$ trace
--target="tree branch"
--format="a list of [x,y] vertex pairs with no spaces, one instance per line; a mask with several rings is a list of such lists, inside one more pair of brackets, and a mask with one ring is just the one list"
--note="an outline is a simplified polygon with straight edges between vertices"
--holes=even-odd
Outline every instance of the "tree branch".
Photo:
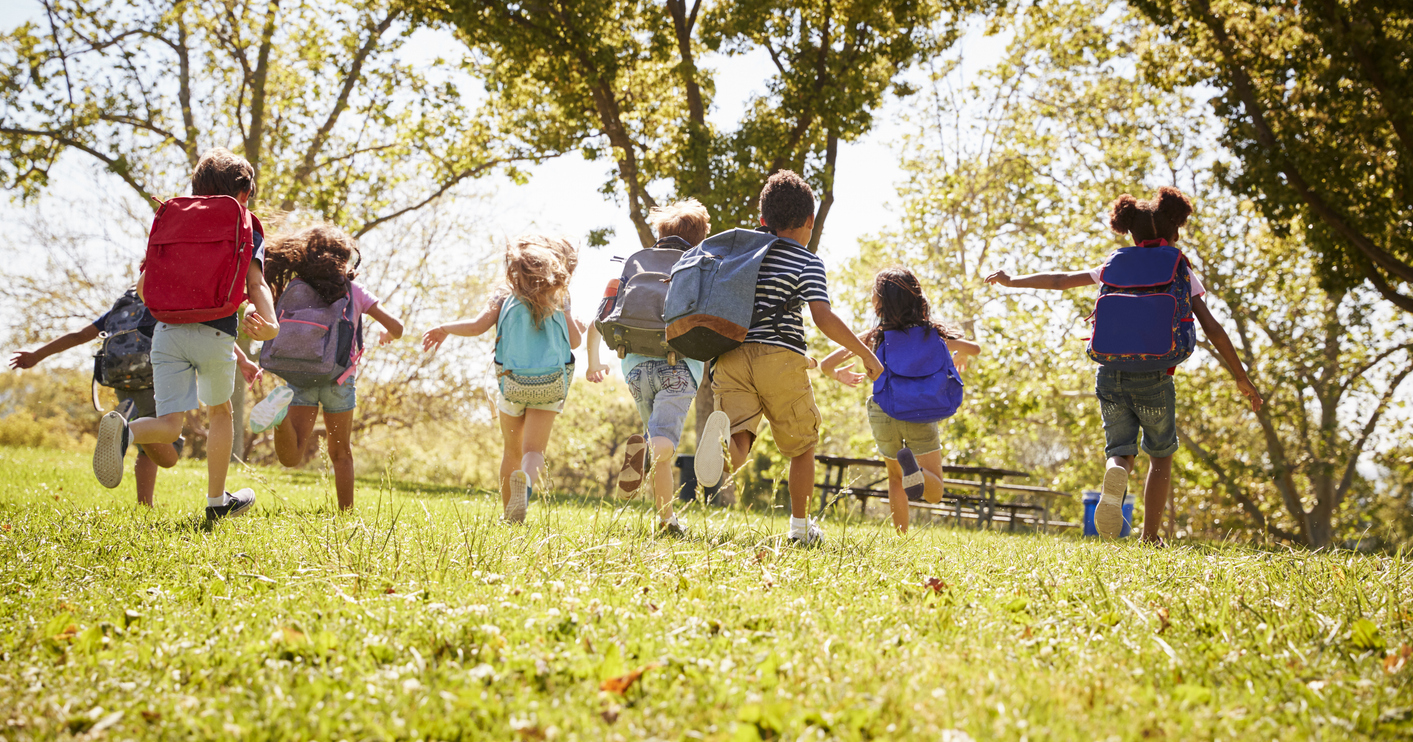
[[1306,543],[1300,537],[1269,522],[1255,502],[1226,472],[1217,462],[1215,457],[1189,436],[1180,431],[1181,442],[1194,456],[1216,475],[1226,491],[1233,497],[1247,514],[1253,518],[1260,529],[1277,537],[1296,543]]

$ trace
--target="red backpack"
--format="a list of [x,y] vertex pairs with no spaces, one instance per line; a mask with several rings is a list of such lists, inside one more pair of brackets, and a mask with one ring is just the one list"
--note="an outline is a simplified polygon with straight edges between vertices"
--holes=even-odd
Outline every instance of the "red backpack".
[[219,319],[235,314],[246,298],[246,275],[254,253],[253,232],[263,230],[258,219],[231,196],[185,196],[163,201],[154,218],[142,267],[145,275],[143,289],[144,301],[155,319],[174,324],[196,323]]

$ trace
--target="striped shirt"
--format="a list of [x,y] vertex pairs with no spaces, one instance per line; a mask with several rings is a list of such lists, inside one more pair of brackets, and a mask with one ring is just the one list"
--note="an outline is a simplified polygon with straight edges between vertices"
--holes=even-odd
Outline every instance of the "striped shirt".
[[770,249],[760,265],[755,297],[755,309],[758,315],[772,313],[784,300],[791,300],[793,305],[789,309],[771,316],[761,316],[749,329],[744,342],[769,344],[787,348],[803,354],[806,348],[803,321],[803,304],[816,301],[829,302],[825,267],[821,259],[806,248],[791,240],[781,240]]

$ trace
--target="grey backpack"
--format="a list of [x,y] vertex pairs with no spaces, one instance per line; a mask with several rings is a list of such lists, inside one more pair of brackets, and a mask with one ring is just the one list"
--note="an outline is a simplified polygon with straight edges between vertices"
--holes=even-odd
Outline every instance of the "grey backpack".
[[362,342],[351,296],[347,294],[332,304],[326,303],[313,287],[296,278],[287,285],[276,304],[276,313],[280,327],[277,337],[263,344],[260,354],[260,364],[263,369],[279,376],[292,385],[304,387],[343,382],[354,370],[362,351]]
[[667,341],[670,347],[689,359],[708,361],[741,345],[751,327],[765,319],[777,317],[797,300],[794,296],[787,297],[776,306],[757,311],[755,299],[759,269],[766,255],[779,238],[768,231],[733,229],[712,236],[685,253],[673,268],[664,308]]
[[153,376],[150,358],[151,338],[140,330],[156,324],[135,290],[130,289],[116,301],[106,316],[100,349],[95,357],[94,380],[103,386],[126,391],[139,391],[153,388]]
[[594,323],[608,346],[616,350],[620,358],[632,353],[668,359],[675,366],[678,354],[670,349],[666,341],[663,309],[672,269],[689,246],[682,238],[670,237],[659,240],[654,247],[641,250],[626,258],[616,293],[603,297]]

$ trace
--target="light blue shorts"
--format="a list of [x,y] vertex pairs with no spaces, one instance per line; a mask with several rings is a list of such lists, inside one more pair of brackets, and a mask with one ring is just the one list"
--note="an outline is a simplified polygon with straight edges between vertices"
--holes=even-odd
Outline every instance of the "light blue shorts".
[[355,374],[349,376],[342,385],[331,383],[317,386],[305,387],[287,384],[294,393],[290,406],[311,407],[322,407],[326,414],[352,411],[356,405]]
[[217,406],[229,401],[233,393],[237,368],[234,337],[204,324],[175,324],[159,323],[155,326],[150,356],[153,369],[156,415],[161,416],[195,410],[201,405]]
[[644,361],[633,367],[626,375],[626,381],[650,440],[659,437],[669,439],[675,448],[680,441],[686,417],[695,399],[698,386],[686,364],[669,365],[665,360],[652,359]]

